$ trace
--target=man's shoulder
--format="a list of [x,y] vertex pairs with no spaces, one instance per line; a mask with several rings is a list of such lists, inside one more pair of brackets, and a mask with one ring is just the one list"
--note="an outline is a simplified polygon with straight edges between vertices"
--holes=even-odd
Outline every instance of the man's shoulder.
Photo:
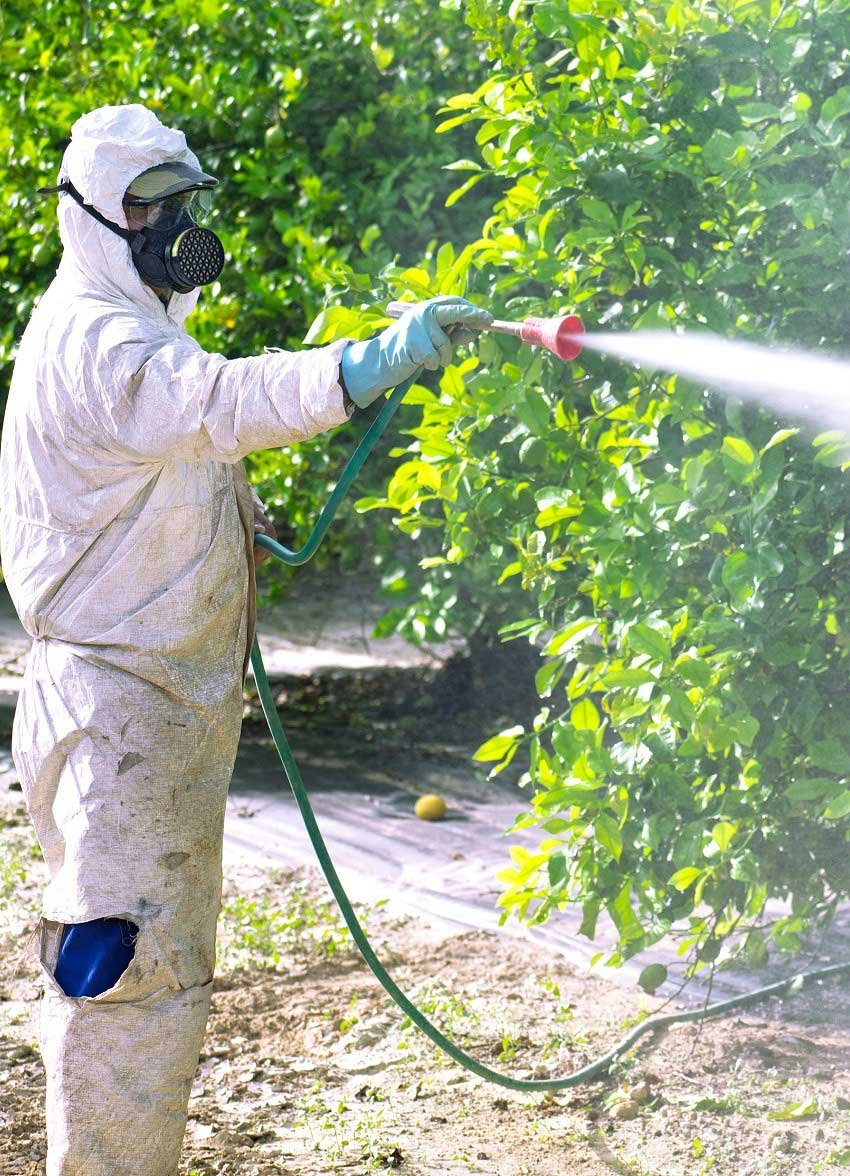
[[95,330],[109,329],[117,334],[155,336],[162,333],[168,333],[168,324],[147,313],[128,300],[112,299],[102,293],[84,293],[73,299],[73,303],[69,308],[69,312]]
[[93,339],[106,338],[119,342],[125,340],[153,339],[170,334],[173,324],[149,313],[126,298],[114,297],[103,291],[88,290],[60,282],[58,274],[38,305],[31,321],[32,328],[48,328],[53,339],[74,337]]
[[129,303],[111,299],[103,294],[70,289],[63,294],[55,289],[48,291],[49,304],[39,307],[41,313],[34,314],[22,340],[16,370],[28,386],[46,381],[65,389],[73,401],[93,387],[116,389],[129,381],[151,357],[179,335],[186,339],[185,333],[169,322],[161,323]]
[[129,304],[118,301],[113,302],[101,295],[86,295],[77,300],[69,315],[70,335],[75,336],[93,359],[105,361],[111,370],[124,366],[124,359],[133,370],[162,347],[175,340],[189,338],[185,332],[169,321],[162,321]]

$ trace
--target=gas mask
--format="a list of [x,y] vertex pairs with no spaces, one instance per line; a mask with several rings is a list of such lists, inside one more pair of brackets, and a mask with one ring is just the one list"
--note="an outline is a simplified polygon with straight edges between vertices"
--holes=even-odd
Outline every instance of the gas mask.
[[42,193],[65,192],[75,200],[87,214],[128,242],[134,266],[144,281],[154,287],[186,294],[196,287],[210,284],[218,278],[223,268],[225,257],[222,243],[215,233],[197,224],[199,192],[195,190],[184,190],[157,200],[134,200],[131,196],[126,203],[148,209],[147,222],[141,229],[126,229],[109,220],[91,205],[87,204],[69,179],[54,187],[38,189]]
[[224,265],[224,249],[216,233],[198,226],[197,218],[203,208],[200,191],[184,191],[143,207],[147,207],[147,223],[137,233],[137,239],[130,242],[134,263],[141,277],[154,287],[168,287],[180,293],[186,293],[198,286],[209,284],[218,278]]

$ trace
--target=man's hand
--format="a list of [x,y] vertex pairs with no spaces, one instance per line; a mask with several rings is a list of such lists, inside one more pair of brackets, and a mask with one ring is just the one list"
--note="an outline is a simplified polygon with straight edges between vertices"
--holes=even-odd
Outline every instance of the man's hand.
[[412,305],[401,317],[372,340],[350,342],[342,354],[340,370],[348,395],[358,407],[365,408],[379,396],[381,392],[399,384],[423,366],[430,371],[453,362],[453,345],[463,341],[463,337],[452,337],[451,328],[456,326],[478,330],[486,328],[494,320],[490,312],[458,296],[440,296]]
[[[275,540],[277,539],[277,534],[275,528],[262,509],[255,502],[254,509],[254,527],[255,535],[261,533],[266,535]],[[254,548],[255,565],[259,565],[269,558],[271,553],[255,543]]]

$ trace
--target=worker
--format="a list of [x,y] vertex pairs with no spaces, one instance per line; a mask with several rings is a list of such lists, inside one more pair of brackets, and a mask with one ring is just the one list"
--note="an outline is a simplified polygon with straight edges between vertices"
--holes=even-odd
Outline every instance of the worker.
[[32,643],[14,723],[13,754],[28,809],[49,871],[37,936],[43,991],[38,1034],[47,1077],[48,1176],[175,1176],[185,1128],[187,1105],[211,1003],[225,805],[240,732],[244,683],[255,624],[254,532],[272,530],[247,482],[242,459],[254,450],[302,441],[336,427],[424,365],[432,371],[452,359],[451,325],[486,326],[491,316],[458,297],[429,298],[373,339],[232,359],[204,350],[184,328],[202,287],[217,279],[225,259],[221,241],[199,221],[198,205],[217,183],[188,148],[184,136],[137,103],[96,109],[75,122],[57,179],[61,264],[23,333],[13,373],[0,450],[0,542],[6,585]]

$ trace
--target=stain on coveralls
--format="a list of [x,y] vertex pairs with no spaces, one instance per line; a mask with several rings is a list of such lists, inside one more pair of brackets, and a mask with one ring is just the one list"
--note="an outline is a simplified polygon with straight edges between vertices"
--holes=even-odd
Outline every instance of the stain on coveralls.
[[[254,627],[253,500],[241,460],[251,451],[311,437],[348,420],[337,370],[346,339],[323,348],[230,360],[204,351],[182,326],[199,294],[173,295],[166,309],[132,267],[128,245],[64,196],[58,201],[63,257],[56,277],[31,316],[16,361],[0,451],[0,538],[6,582],[22,623],[33,639],[14,727],[13,751],[26,801],[50,874],[38,937],[44,995],[41,1007],[41,1046],[47,1074],[48,1176],[175,1176],[191,1086],[209,1012],[221,891],[221,859],[225,803],[241,726],[242,690]],[[125,226],[121,197],[136,174],[168,159],[198,163],[180,132],[166,128],[143,106],[100,108],[76,123],[60,170],[105,217]],[[127,918],[139,926],[134,956],[115,986],[93,998],[69,998],[53,978],[62,926],[107,917]]]

